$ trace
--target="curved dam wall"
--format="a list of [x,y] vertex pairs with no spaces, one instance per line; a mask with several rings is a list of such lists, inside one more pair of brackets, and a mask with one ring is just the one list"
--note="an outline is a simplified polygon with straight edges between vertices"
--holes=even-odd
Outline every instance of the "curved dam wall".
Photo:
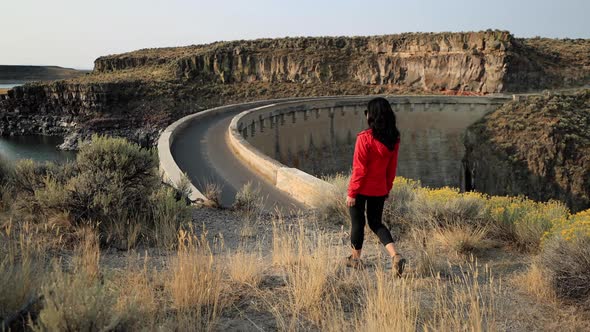
[[[339,99],[283,103],[258,108],[242,113],[234,124],[237,130],[247,143],[268,157],[268,163],[279,162],[280,166],[298,169],[314,176],[319,176],[339,172],[349,172],[351,163],[356,134],[367,127],[364,111],[371,97],[340,97]],[[459,97],[437,96],[387,96],[396,114],[401,134],[401,142],[397,175],[419,180],[425,185],[433,187],[452,186],[464,188],[464,173],[462,169],[462,159],[464,155],[462,136],[466,128],[487,113],[494,110],[509,99],[504,97]],[[276,173],[266,177],[276,183]],[[258,163],[252,167],[257,168],[265,167]]]

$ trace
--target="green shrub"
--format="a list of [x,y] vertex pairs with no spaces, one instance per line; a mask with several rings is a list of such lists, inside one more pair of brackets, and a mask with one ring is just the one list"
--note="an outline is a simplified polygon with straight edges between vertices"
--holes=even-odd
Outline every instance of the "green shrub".
[[175,190],[171,188],[162,187],[151,195],[150,200],[151,205],[152,233],[151,240],[156,244],[161,247],[171,248],[178,243],[178,233],[179,227],[191,221],[191,210],[184,200],[177,200]]
[[22,160],[17,161],[14,167],[14,173],[12,179],[12,185],[17,192],[22,192],[30,194],[34,194],[35,190],[39,189],[43,187],[44,178],[47,174],[44,164],[38,164],[29,159]]
[[523,197],[504,197],[494,196],[489,198],[486,204],[492,229],[492,235],[496,238],[515,245],[525,251],[538,251],[543,235],[550,230],[555,221],[565,218],[569,215],[569,211],[563,203],[554,201],[546,202],[536,202]]
[[98,225],[102,243],[124,249],[131,247],[141,240],[166,246],[176,242],[176,232],[180,223],[191,219],[186,198],[178,197],[178,192],[163,186],[157,171],[157,158],[153,151],[144,149],[123,139],[93,136],[92,140],[82,145],[75,163],[60,165],[51,163],[37,164],[29,160],[18,163],[15,169],[15,186],[21,201],[16,208],[24,216],[29,216],[39,222],[47,221],[55,215],[66,213],[71,220],[74,227],[86,225]]

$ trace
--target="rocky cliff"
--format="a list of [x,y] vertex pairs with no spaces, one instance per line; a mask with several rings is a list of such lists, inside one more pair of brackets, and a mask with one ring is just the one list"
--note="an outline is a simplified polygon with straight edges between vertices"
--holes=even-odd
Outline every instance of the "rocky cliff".
[[[393,93],[429,93],[484,94],[508,91],[522,91],[585,84],[590,82],[590,43],[586,41],[517,40],[509,32],[488,30],[481,32],[453,33],[419,33],[366,37],[330,37],[267,39],[226,42],[174,48],[149,49],[98,58],[91,74],[60,82],[27,85],[13,89],[0,98],[0,135],[39,134],[69,135],[69,144],[96,131],[125,136],[136,141],[140,137],[149,145],[156,141],[158,130],[182,115],[220,104],[257,99],[318,95]],[[63,147],[75,148],[74,143]]]
[[516,195],[523,194],[538,200],[558,199],[564,201],[575,211],[590,208],[590,89],[571,95],[553,95],[530,97],[524,100],[510,102],[469,127],[465,136],[466,153],[464,163],[471,179],[469,186],[476,190],[496,195]]
[[268,83],[335,84],[342,82],[364,85],[393,86],[429,91],[452,90],[463,90],[481,93],[502,92],[505,60],[514,38],[508,33],[500,31],[488,31],[475,33],[408,34],[368,37],[304,38],[269,39],[218,43],[205,46],[195,46],[176,49],[144,50],[115,56],[101,57],[95,61],[95,72],[105,73],[169,65],[168,69],[174,72],[175,78],[194,82],[226,84],[259,82]]

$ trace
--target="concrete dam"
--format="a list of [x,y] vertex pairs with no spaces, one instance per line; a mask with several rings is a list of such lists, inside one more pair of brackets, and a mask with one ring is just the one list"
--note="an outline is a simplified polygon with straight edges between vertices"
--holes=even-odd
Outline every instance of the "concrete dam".
[[[170,125],[160,136],[158,147],[161,171],[167,181],[174,185],[180,184],[185,176],[190,180],[191,201],[210,202],[204,193],[209,182],[222,186],[221,205],[232,206],[237,191],[250,182],[259,187],[269,210],[278,207],[297,210],[315,206],[328,193],[333,192],[335,187],[317,177],[338,172],[346,172],[350,170],[356,134],[367,127],[364,112],[368,101],[376,96],[339,96],[334,97],[292,98],[277,100],[267,100],[219,107],[187,116]],[[462,135],[468,126],[510,99],[505,97],[394,96],[385,96],[390,102],[396,114],[402,142],[400,149],[397,175],[419,180],[425,185],[434,187],[445,186],[469,187],[470,179],[462,165],[464,150]]]
[[[267,106],[245,113],[238,123],[238,130],[248,143],[266,155],[289,167],[296,168],[317,177],[342,172],[346,173],[350,171],[356,134],[368,127],[364,113],[367,103],[372,97],[342,98],[334,100],[299,101]],[[401,134],[401,141],[397,175],[421,181],[423,185],[433,187],[451,186],[464,188],[469,186],[469,178],[462,166],[464,151],[462,136],[467,127],[507,101],[506,97],[403,96],[387,97],[395,113]]]

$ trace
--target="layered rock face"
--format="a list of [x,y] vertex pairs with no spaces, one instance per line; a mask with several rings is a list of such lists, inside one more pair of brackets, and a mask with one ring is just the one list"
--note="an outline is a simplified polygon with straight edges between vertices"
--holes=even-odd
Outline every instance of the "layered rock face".
[[298,96],[394,93],[427,93],[482,94],[584,84],[590,82],[590,45],[589,41],[517,40],[507,31],[455,33],[418,33],[365,37],[333,37],[266,39],[228,42],[173,48],[149,49],[98,58],[91,74],[60,82],[28,84],[9,91],[7,95],[0,95],[0,135],[44,134],[68,135],[68,141],[73,142],[96,131],[154,143],[159,130],[183,115],[225,103]]
[[515,101],[505,105],[468,128],[465,138],[466,153],[464,163],[471,179],[471,187],[476,190],[496,195],[516,195],[523,194],[538,200],[557,199],[566,202],[571,209],[578,211],[590,207],[590,89],[573,95],[561,95],[530,97],[522,101]]
[[426,91],[463,90],[481,93],[502,92],[505,58],[513,39],[509,33],[498,31],[487,32],[434,34],[408,34],[370,37],[312,38],[276,39],[219,43],[203,47],[196,46],[178,49],[176,57],[170,49],[162,49],[162,56],[158,57],[149,50],[118,56],[98,58],[95,63],[95,71],[103,72],[161,65],[168,61],[174,64],[178,78],[202,82],[212,82],[224,84],[252,82],[316,84],[351,82],[363,85],[390,85],[402,87],[411,87]]
[[37,84],[15,87],[4,96],[0,96],[0,135],[54,135],[65,136],[66,140],[62,147],[64,149],[77,149],[78,140],[89,138],[92,134],[103,132],[118,136],[123,136],[146,146],[154,145],[162,125],[169,122],[168,115],[159,113],[157,109],[150,112],[151,105],[141,109],[137,105],[150,101],[145,99],[145,95],[157,95],[149,88],[137,82],[101,83],[92,84],[60,81],[48,84]]

